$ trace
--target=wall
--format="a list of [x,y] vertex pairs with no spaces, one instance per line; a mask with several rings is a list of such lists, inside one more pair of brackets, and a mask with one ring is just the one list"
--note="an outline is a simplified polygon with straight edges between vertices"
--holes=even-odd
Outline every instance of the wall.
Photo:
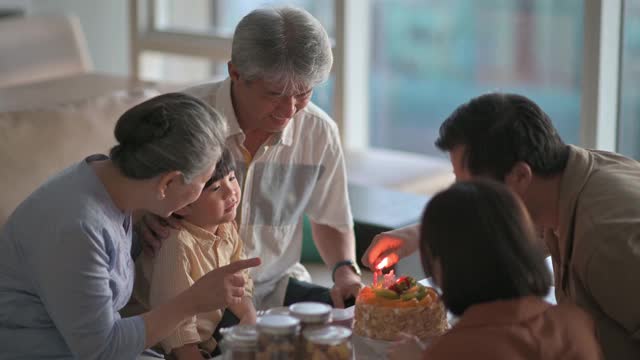
[[129,73],[128,55],[129,51],[128,26],[128,0],[109,0],[105,1],[97,0],[0,0],[0,8],[14,8],[18,7],[26,10],[27,15],[38,15],[50,13],[68,13],[76,15],[79,19],[85,35],[95,70],[99,72],[125,75]]

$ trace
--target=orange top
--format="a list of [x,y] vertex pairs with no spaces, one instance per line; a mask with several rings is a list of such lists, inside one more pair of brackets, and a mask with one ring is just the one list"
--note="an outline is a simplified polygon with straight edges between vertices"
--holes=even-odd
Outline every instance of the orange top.
[[423,358],[430,360],[464,359],[485,360],[493,359],[528,360],[555,360],[566,359],[597,360],[602,358],[601,350],[597,341],[593,321],[585,312],[573,305],[563,305],[553,306],[540,298],[532,296],[513,300],[497,301],[475,305],[467,309],[451,330],[433,342],[426,350]]

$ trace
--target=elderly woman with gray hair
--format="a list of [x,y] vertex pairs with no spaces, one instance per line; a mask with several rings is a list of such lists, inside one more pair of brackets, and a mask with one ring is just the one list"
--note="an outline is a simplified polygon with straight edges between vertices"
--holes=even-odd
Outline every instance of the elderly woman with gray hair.
[[[314,87],[327,79],[333,62],[329,37],[319,21],[304,10],[289,7],[254,10],[243,18],[236,27],[233,39],[231,59],[228,65],[229,78],[221,82],[206,84],[185,90],[222,112],[230,128],[225,141],[237,164],[237,175],[244,193],[238,216],[240,237],[245,241],[247,256],[260,256],[263,261],[260,271],[252,271],[256,308],[267,308],[308,300],[320,301],[343,307],[347,300],[357,295],[361,286],[360,272],[355,262],[355,242],[352,216],[348,200],[345,164],[337,127],[329,116],[310,101]],[[330,289],[311,284],[309,274],[300,263],[304,214],[309,218],[315,244],[326,265],[333,271],[334,286]],[[145,215],[140,231],[150,249],[157,249],[168,232],[166,222]]]
[[162,216],[167,216],[197,199],[210,176],[222,151],[225,129],[220,115],[200,100],[184,94],[173,93],[159,96],[140,104],[125,112],[117,122],[115,133],[118,144],[111,149],[110,156],[92,155],[52,177],[18,206],[0,233],[0,340],[2,357],[14,359],[74,358],[81,359],[131,359],[170,334],[179,323],[195,314],[225,307],[242,300],[244,280],[239,271],[259,264],[259,258],[241,261],[208,273],[190,288],[158,308],[138,316],[122,319],[118,313],[132,293],[134,270],[130,254],[132,237],[131,214],[133,210],[144,210]]

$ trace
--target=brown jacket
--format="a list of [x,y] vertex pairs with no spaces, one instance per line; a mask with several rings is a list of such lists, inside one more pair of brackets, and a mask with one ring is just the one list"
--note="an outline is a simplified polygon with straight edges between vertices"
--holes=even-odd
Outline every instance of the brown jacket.
[[559,204],[559,226],[557,234],[550,231],[545,232],[545,239],[553,260],[555,279],[556,298],[560,304],[575,303],[589,313],[594,320],[598,336],[605,358],[610,360],[627,359],[640,359],[640,163],[613,153],[587,150],[572,146],[569,161],[561,180]]
[[468,308],[451,330],[429,346],[424,355],[425,360],[469,359],[480,360],[510,359],[545,360],[601,359],[600,349],[595,336],[593,322],[585,312],[572,305],[561,305],[553,306],[537,297],[525,297],[517,300],[508,300],[479,304]]

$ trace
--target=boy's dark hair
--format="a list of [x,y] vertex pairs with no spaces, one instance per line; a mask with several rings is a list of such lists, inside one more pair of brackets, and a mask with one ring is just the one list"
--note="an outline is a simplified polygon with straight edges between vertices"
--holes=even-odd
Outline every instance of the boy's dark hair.
[[[211,178],[207,181],[203,187],[203,190],[208,188],[215,182],[220,180],[229,174],[230,172],[235,171],[235,163],[233,159],[229,150],[226,148],[222,151],[222,155],[216,164],[215,169],[213,173]],[[178,219],[182,219],[184,217],[174,212],[171,216]]]
[[230,173],[236,170],[235,163],[233,159],[229,150],[225,148],[223,152],[221,157],[216,164],[215,169],[213,173],[211,178],[205,183],[204,188],[205,189],[212,185],[215,182],[219,181]]
[[554,175],[563,171],[568,160],[569,148],[562,140],[545,112],[531,100],[523,96],[514,94],[490,93],[475,98],[460,106],[444,121],[439,130],[439,137],[434,144],[441,150],[448,151],[462,144],[465,148],[463,159],[465,165],[473,175],[487,175],[502,182],[507,174],[517,162],[521,161],[528,164],[535,175],[544,177]]
[[551,276],[540,247],[536,243],[533,226],[527,219],[526,211],[514,194],[503,185],[492,181],[483,180],[470,182],[459,182],[433,197],[426,207],[422,220],[420,250],[423,266],[426,272],[433,273],[430,263],[431,259],[438,259],[442,268],[442,298],[445,305],[453,314],[460,315],[470,306],[485,302],[518,298],[529,295],[545,296],[551,287]]

